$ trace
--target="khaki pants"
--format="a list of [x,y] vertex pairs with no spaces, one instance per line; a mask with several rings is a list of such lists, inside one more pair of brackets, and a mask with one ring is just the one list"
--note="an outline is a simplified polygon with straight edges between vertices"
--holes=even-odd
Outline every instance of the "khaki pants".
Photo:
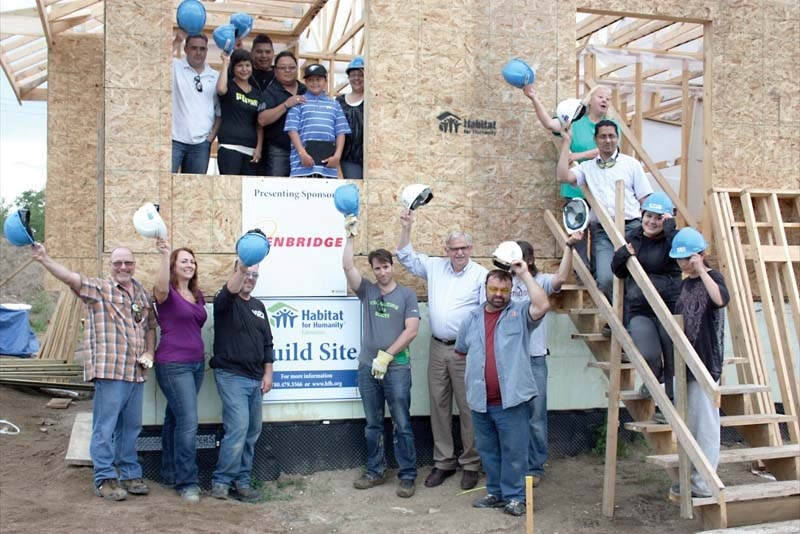
[[[430,396],[430,412],[434,446],[433,456],[436,468],[447,470],[457,469],[459,463],[467,471],[477,471],[480,466],[480,460],[475,445],[471,413],[466,401],[465,371],[466,359],[455,354],[453,345],[446,345],[431,338],[428,372],[428,381]],[[452,403],[454,395],[458,407],[460,418],[460,432],[463,450],[459,458],[455,457],[452,429]]]

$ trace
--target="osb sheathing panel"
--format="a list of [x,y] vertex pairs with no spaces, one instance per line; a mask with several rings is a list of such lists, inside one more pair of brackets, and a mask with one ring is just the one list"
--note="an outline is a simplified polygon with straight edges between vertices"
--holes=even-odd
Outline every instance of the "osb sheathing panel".
[[[654,1],[451,0],[445,3],[437,0],[398,2],[372,0],[367,3],[367,127],[368,179],[360,184],[363,202],[361,254],[378,247],[394,248],[399,233],[398,198],[403,186],[416,181],[433,186],[435,201],[420,211],[411,240],[419,250],[442,255],[441,239],[450,229],[459,228],[474,234],[476,257],[485,264],[499,240],[524,237],[534,243],[538,257],[556,261],[560,254],[543,223],[542,210],[560,208],[555,177],[556,152],[550,134],[539,125],[529,100],[501,80],[502,65],[512,56],[520,56],[536,66],[538,94],[548,109],[575,93],[575,14],[577,7],[713,21],[706,43],[710,48],[713,186],[800,187],[800,99],[792,74],[800,59],[800,8],[797,3],[762,0],[735,2],[718,0]],[[129,216],[144,199],[160,202],[174,246],[191,245],[213,268],[205,271],[214,289],[227,277],[233,243],[241,227],[241,177],[170,176],[170,45],[175,5],[168,1],[138,2],[106,1],[106,114],[106,224],[121,224],[119,230],[106,230],[105,248],[125,240],[143,252],[151,250],[152,243],[137,241],[128,224]],[[495,136],[445,133],[439,130],[437,116],[446,110],[462,118],[497,121]],[[399,267],[401,280],[410,281]]]
[[[98,182],[98,127],[101,123],[102,111],[102,94],[103,44],[101,35],[66,35],[59,36],[58,45],[49,51],[48,74],[48,174],[46,192],[46,221],[45,242],[49,255],[68,265],[85,268],[87,273],[96,274],[96,260],[98,236],[97,212]],[[51,277],[46,278],[46,287],[51,290],[63,287]]]

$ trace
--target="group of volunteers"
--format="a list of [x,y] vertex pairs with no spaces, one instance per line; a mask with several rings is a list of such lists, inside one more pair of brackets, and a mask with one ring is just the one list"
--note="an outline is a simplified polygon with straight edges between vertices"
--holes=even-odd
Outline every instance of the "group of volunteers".
[[208,38],[201,33],[192,36],[179,29],[173,42],[173,52],[177,54],[183,42],[184,58],[173,58],[172,173],[205,174],[208,169],[212,142],[218,140],[217,163],[220,174],[285,177],[289,176],[338,178],[340,168],[345,179],[363,178],[363,144],[364,58],[357,56],[345,67],[351,91],[333,98],[327,95],[328,71],[322,64],[310,63],[303,67],[303,82],[298,81],[298,60],[289,49],[276,54],[271,39],[262,33],[253,37],[251,51],[243,49],[241,40],[237,40],[235,49],[221,54],[222,70],[218,73],[207,64]]
[[[526,513],[525,475],[539,486],[547,460],[547,297],[560,290],[572,271],[573,250],[590,261],[599,287],[608,299],[613,275],[626,279],[624,326],[671,398],[674,361],[671,341],[641,291],[628,275],[628,259],[636,257],[671,312],[683,315],[685,333],[715,381],[721,374],[724,308],[729,298],[724,278],[705,263],[706,240],[693,228],[676,229],[670,196],[652,189],[639,162],[619,151],[619,125],[608,117],[609,89],[597,86],[584,100],[584,113],[565,120],[551,119],[530,83],[523,87],[543,125],[563,138],[557,169],[558,181],[575,186],[562,191],[568,197],[580,196],[584,185],[612,218],[624,217],[627,243],[616,251],[593,213],[587,231],[571,231],[556,273],[539,272],[532,244],[518,236],[497,246],[491,271],[471,259],[473,243],[471,235],[456,229],[445,235],[440,255],[427,255],[412,247],[411,233],[416,211],[432,199],[431,190],[416,183],[409,198],[404,192],[395,257],[411,275],[425,279],[431,332],[427,373],[434,464],[424,480],[425,488],[437,487],[461,470],[460,488],[471,491],[485,472],[487,493],[473,502],[476,508],[498,508],[516,517]],[[171,250],[164,231],[154,236],[160,261],[151,293],[134,278],[136,263],[132,250],[121,245],[110,252],[109,278],[92,278],[74,272],[50,258],[41,244],[34,243],[32,256],[83,300],[87,308],[85,337],[89,346],[85,378],[95,383],[91,447],[96,495],[112,500],[149,493],[135,449],[142,422],[143,383],[150,365],[167,400],[162,437],[161,483],[173,487],[186,502],[200,501],[196,449],[198,397],[206,366],[201,331],[207,314],[194,252],[185,246]],[[240,48],[223,57],[224,70],[219,76],[205,64],[206,37],[197,35],[185,39],[186,58],[174,61],[173,171],[206,172],[210,142],[218,136],[220,171],[238,174],[301,175],[337,176],[339,161],[348,176],[346,155],[356,154],[360,170],[361,149],[345,143],[345,133],[362,131],[359,107],[363,106],[363,59],[355,58],[348,68],[353,93],[334,101],[325,95],[327,71],[319,64],[305,66],[305,86],[296,80],[297,61],[290,51],[274,56],[268,37],[256,36],[250,53]],[[395,282],[393,253],[381,247],[367,255],[374,282],[355,268],[353,237],[357,234],[358,189],[352,183],[336,189],[335,207],[346,216],[342,265],[346,282],[362,303],[362,337],[357,376],[365,416],[366,466],[353,485],[361,491],[387,482],[383,406],[388,405],[392,421],[399,498],[415,495],[418,469],[410,412],[412,382],[410,345],[419,333],[420,312],[416,292]],[[213,299],[214,341],[210,364],[222,404],[224,434],[212,480],[211,497],[252,502],[261,499],[251,480],[255,445],[261,431],[263,395],[272,390],[273,340],[264,303],[252,296],[270,242],[255,229],[239,239],[233,271]],[[719,458],[719,412],[689,373],[687,425],[715,469]],[[615,182],[624,182],[624,213],[615,213]],[[697,497],[711,494],[695,471],[691,491]],[[453,436],[453,400],[458,408],[460,450]],[[591,250],[579,252],[591,233]],[[247,242],[262,252],[247,254]]]

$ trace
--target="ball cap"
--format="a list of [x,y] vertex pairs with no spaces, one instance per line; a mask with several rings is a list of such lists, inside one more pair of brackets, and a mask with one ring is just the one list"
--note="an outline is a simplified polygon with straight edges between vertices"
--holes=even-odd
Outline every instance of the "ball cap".
[[327,78],[327,69],[323,65],[316,63],[308,65],[304,68],[304,78],[315,76],[321,76]]

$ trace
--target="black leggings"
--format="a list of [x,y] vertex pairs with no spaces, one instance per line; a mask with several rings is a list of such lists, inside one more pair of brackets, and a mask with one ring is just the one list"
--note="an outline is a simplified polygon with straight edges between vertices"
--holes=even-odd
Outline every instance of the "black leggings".
[[238,175],[253,176],[258,175],[257,165],[251,162],[252,156],[244,154],[235,150],[219,147],[217,154],[217,162],[220,174],[229,175]]

